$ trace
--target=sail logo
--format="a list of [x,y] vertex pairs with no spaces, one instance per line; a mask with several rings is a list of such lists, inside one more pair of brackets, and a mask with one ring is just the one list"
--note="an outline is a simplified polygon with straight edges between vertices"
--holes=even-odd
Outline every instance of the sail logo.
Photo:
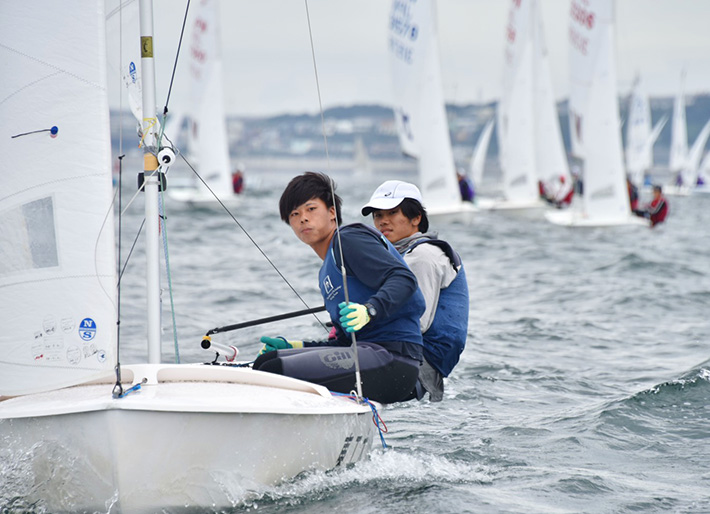
[[84,318],[80,323],[79,331],[79,335],[83,341],[90,341],[94,338],[96,334],[97,328],[96,324],[93,319],[89,318]]
[[583,26],[590,30],[594,27],[595,21],[595,13],[589,10],[586,10],[583,6],[579,5],[574,1],[571,6],[571,10],[570,12],[571,18]]
[[129,74],[131,78],[132,83],[136,84],[137,76],[137,69],[135,64],[132,60],[129,65]]

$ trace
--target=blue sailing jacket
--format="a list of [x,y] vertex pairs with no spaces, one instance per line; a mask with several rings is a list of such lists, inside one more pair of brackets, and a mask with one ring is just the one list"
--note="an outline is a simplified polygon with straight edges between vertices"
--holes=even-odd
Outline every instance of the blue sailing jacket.
[[407,248],[404,253],[410,252],[420,244],[432,244],[440,248],[447,256],[457,271],[457,276],[448,287],[441,290],[433,321],[429,329],[423,334],[424,342],[424,358],[444,377],[448,376],[459,360],[460,355],[465,346],[468,329],[469,301],[467,281],[463,264],[459,256],[446,241],[435,239],[423,238]]
[[[359,340],[377,343],[393,352],[421,361],[423,341],[419,321],[425,309],[424,298],[416,283],[416,278],[397,251],[386,238],[373,228],[358,223],[339,228],[346,268],[349,300],[356,303],[371,303],[379,313],[373,320],[356,333]],[[338,238],[337,233],[332,241],[319,273],[319,284],[326,308],[336,328],[340,344],[349,344],[349,339],[340,324],[338,304],[345,301],[343,278],[341,272]]]

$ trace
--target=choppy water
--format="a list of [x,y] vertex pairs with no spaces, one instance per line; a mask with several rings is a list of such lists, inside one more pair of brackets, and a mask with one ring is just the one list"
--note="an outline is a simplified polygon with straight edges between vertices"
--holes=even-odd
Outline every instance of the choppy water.
[[[308,475],[242,500],[230,512],[295,513],[355,512],[359,513],[564,512],[710,512],[710,282],[710,197],[670,197],[671,214],[666,224],[652,230],[641,227],[571,229],[550,225],[540,218],[482,212],[471,226],[451,224],[433,227],[459,251],[467,268],[471,298],[469,339],[460,363],[448,380],[443,403],[413,402],[387,407],[381,414],[390,430],[385,439],[392,449],[374,452],[369,460],[343,471]],[[207,211],[184,212],[168,208],[169,250],[181,361],[198,362],[207,358],[199,346],[200,336],[213,327],[300,309],[303,305],[229,216]],[[321,304],[316,279],[320,259],[278,219],[277,199],[289,179],[301,170],[248,174],[245,200],[235,214],[254,240],[311,306]],[[131,341],[144,339],[140,242],[128,267],[123,289],[122,362],[133,362],[142,358],[146,350]],[[256,355],[260,335],[319,336],[322,330],[312,318],[301,318],[221,335],[217,340],[239,346],[243,359]],[[381,180],[414,176],[376,176],[363,179],[344,173],[334,173],[344,203],[345,222],[362,221],[358,210]],[[128,248],[142,216],[138,204],[124,218],[124,248]],[[171,321],[166,308],[164,360],[173,359]]]

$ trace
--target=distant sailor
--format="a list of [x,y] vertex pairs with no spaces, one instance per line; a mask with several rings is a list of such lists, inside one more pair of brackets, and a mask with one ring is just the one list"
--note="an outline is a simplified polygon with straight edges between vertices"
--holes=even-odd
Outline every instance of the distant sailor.
[[397,248],[415,275],[426,302],[426,309],[420,320],[424,341],[424,361],[420,369],[418,387],[413,393],[419,400],[429,391],[431,401],[442,401],[444,389],[443,378],[449,376],[465,346],[468,330],[469,297],[466,276],[460,257],[447,242],[440,240],[435,232],[428,232],[429,224],[419,189],[413,184],[390,179],[379,186],[361,212],[365,216],[372,213],[375,226]]
[[461,168],[457,172],[457,178],[461,195],[462,201],[473,202],[475,197],[475,192],[474,185],[472,181],[465,173]]
[[[297,237],[312,248],[323,261],[319,274],[321,293],[336,331],[335,337],[326,341],[290,341],[280,337],[262,337],[263,348],[253,365],[254,369],[276,373],[324,385],[333,391],[348,393],[355,390],[355,359],[351,345],[352,331],[357,333],[357,349],[361,371],[363,396],[384,403],[391,403],[410,399],[416,384],[423,353],[423,343],[419,320],[425,309],[424,297],[417,287],[416,278],[395,248],[373,228],[360,224],[347,225],[336,231],[341,222],[341,198],[331,192],[331,179],[322,174],[307,172],[292,179],[282,194],[279,205],[282,220],[290,225]],[[345,265],[349,303],[345,302],[344,279],[341,273],[341,255]]]
[[568,207],[571,203],[574,193],[574,189],[573,185],[569,184],[564,175],[560,175],[554,184],[546,184],[539,180],[539,191],[542,199],[558,208]]
[[626,180],[627,182],[627,188],[631,207],[632,211],[636,211],[638,208],[639,195],[637,186],[635,186],[628,176]]
[[634,214],[650,219],[651,227],[653,227],[660,223],[664,222],[669,212],[668,202],[667,201],[662,193],[662,187],[658,185],[653,185],[653,198],[651,202],[645,205],[643,209],[639,210],[634,210]]

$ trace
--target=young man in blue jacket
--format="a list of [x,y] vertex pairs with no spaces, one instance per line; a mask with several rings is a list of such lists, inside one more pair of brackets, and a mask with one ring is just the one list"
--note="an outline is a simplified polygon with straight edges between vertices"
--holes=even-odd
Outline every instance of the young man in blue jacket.
[[[341,227],[341,200],[334,192],[335,187],[330,178],[322,174],[307,172],[292,179],[282,194],[279,204],[281,218],[289,225],[300,240],[310,246],[323,261],[319,274],[319,284],[326,308],[336,329],[335,338],[324,341],[291,341],[278,337],[261,337],[264,346],[254,364],[254,369],[277,373],[324,385],[333,391],[348,393],[356,389],[354,352],[352,346],[352,331],[357,335],[357,349],[364,396],[382,403],[391,403],[409,399],[416,383],[423,354],[423,343],[419,321],[426,305],[415,278],[400,255],[382,235],[361,223]],[[346,302],[342,266],[343,259],[347,280],[348,303]]]
[[425,391],[430,393],[430,401],[440,401],[443,397],[444,386],[443,377],[447,377],[458,362],[460,354],[464,348],[467,336],[469,307],[468,288],[464,268],[459,256],[447,242],[440,240],[434,232],[429,233],[429,222],[419,189],[413,184],[391,179],[381,184],[361,211],[364,217],[372,213],[375,227],[395,246],[415,275],[426,302],[426,309],[421,318],[421,328],[424,340],[424,361],[420,369],[416,395],[421,400]]

